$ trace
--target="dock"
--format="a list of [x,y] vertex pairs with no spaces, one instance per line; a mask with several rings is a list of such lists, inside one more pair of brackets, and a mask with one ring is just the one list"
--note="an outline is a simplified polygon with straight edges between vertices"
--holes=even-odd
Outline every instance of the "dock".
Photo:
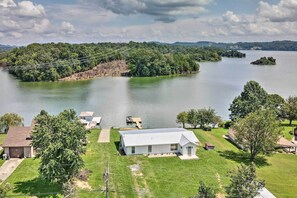
[[140,117],[137,117],[127,116],[126,119],[127,124],[135,124],[138,129],[142,129],[142,121]]

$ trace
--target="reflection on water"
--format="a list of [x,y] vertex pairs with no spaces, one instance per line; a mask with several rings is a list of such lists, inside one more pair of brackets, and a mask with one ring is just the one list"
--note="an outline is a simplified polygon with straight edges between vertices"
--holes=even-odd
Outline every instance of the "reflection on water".
[[[29,124],[32,118],[43,109],[51,113],[55,114],[67,108],[74,108],[77,112],[84,111],[93,111],[99,116],[103,116],[103,126],[125,126],[125,119],[127,115],[138,116],[142,118],[144,127],[171,127],[176,126],[175,122],[177,113],[192,108],[197,108],[210,107],[215,108],[219,115],[226,119],[228,118],[228,108],[234,97],[240,94],[245,83],[249,80],[257,80],[269,93],[277,93],[285,97],[292,95],[297,95],[296,82],[297,64],[297,52],[246,51],[247,58],[243,59],[229,58],[225,58],[220,62],[201,63],[201,71],[197,74],[186,76],[141,78],[127,78],[123,77],[113,78],[101,78],[92,80],[72,82],[49,82],[27,83],[20,82],[11,76],[6,72],[0,70],[0,115],[9,112],[15,112],[21,114],[25,119],[26,124]],[[248,64],[262,56],[274,56],[277,60],[277,66],[260,66]]]

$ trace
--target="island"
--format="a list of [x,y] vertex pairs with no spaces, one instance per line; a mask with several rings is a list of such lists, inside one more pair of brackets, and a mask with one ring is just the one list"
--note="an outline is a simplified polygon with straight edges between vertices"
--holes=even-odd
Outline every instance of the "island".
[[251,62],[251,64],[258,65],[276,65],[276,59],[275,59],[272,57],[261,57],[261,58],[255,61]]
[[199,72],[199,62],[212,61],[219,61],[224,57],[229,57],[244,58],[246,55],[235,50],[228,50],[211,47],[202,47],[180,46],[165,44],[160,44],[152,42],[148,43],[128,42],[130,43],[85,43],[79,44],[57,43],[48,43],[44,44],[34,43],[24,47],[18,47],[4,53],[0,57],[0,63],[2,62],[10,73],[19,79],[26,82],[39,81],[81,80],[98,77],[115,76],[150,77],[157,76],[185,75]]

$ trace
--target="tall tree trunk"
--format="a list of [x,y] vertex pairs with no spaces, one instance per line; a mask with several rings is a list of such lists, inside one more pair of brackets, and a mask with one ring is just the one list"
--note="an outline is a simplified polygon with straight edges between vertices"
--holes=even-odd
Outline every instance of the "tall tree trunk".
[[185,128],[185,122],[181,123],[183,124],[183,128]]
[[289,125],[292,125],[292,120],[290,118],[289,123]]

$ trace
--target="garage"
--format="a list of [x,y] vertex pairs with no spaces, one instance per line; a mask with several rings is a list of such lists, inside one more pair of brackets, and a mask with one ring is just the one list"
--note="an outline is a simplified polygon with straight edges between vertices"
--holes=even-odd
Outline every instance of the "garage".
[[10,147],[9,150],[9,156],[12,158],[23,158],[24,156],[24,147]]

